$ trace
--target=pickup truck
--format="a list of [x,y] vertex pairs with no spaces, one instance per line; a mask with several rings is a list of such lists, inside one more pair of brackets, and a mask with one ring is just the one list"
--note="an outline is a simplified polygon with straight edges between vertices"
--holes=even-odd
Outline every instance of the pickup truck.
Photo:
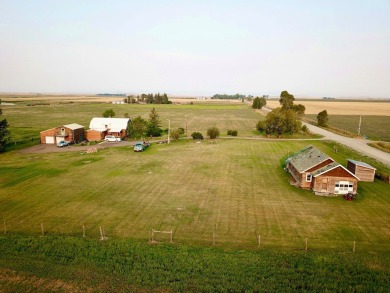
[[137,142],[134,146],[134,151],[137,152],[141,152],[145,150],[150,144],[149,142]]

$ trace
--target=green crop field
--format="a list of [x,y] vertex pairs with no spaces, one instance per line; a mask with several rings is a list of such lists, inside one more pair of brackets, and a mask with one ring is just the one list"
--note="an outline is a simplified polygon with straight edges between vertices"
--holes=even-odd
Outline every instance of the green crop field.
[[[370,139],[375,140],[390,141],[390,116],[362,116],[361,127],[360,132],[361,136],[366,136]],[[329,115],[328,125],[353,133],[357,135],[358,131],[360,116],[356,115]],[[316,121],[316,115],[304,115],[308,118]]]
[[[333,153],[333,143],[320,141],[305,141],[218,139],[216,143],[185,141],[164,145],[154,144],[143,153],[134,153],[129,146],[102,149],[97,153],[65,152],[41,154],[21,153],[16,150],[0,154],[0,217],[6,233],[0,239],[0,286],[12,291],[23,291],[32,284],[46,284],[49,291],[54,290],[53,283],[68,291],[86,291],[91,287],[106,291],[225,291],[253,291],[257,290],[318,291],[344,289],[354,291],[389,291],[385,276],[389,274],[390,228],[390,185],[377,180],[373,183],[359,182],[358,199],[349,202],[340,197],[319,197],[290,185],[288,175],[281,166],[288,155],[312,144],[345,166],[347,158],[362,159],[361,155],[341,146],[337,154]],[[157,108],[165,127],[169,118],[173,127],[182,127],[187,115],[191,131],[203,131],[214,125],[223,129],[233,128],[244,134],[252,135],[255,123],[260,116],[244,105],[166,105]],[[139,115],[147,117],[151,107],[135,105],[70,104],[62,106],[57,114],[52,114],[54,107],[42,106],[7,109],[6,114],[15,132],[24,125],[31,125],[31,132],[73,122],[88,125],[90,117],[97,116],[105,109],[112,107],[121,118],[126,111],[132,117]],[[169,235],[159,233],[155,238],[166,245],[147,245],[151,229],[173,232],[173,244],[169,244]],[[385,173],[389,169],[369,158],[363,159]],[[107,240],[100,242],[100,226],[104,231]],[[356,254],[351,253],[354,240],[356,244]],[[308,252],[303,251],[308,238]],[[83,225],[87,235],[83,239]]]

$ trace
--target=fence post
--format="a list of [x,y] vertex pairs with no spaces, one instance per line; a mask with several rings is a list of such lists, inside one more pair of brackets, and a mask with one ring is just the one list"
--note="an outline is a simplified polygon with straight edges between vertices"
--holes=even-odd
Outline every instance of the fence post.
[[173,230],[171,230],[170,235],[170,243],[173,243]]
[[215,245],[215,232],[213,232],[213,245]]
[[258,247],[260,247],[261,243],[261,237],[262,236],[258,235]]
[[353,241],[353,249],[352,250],[354,254],[355,251],[355,241]]
[[305,251],[307,251],[308,247],[308,238],[305,238]]
[[6,223],[4,220],[4,234],[7,234],[7,230]]
[[85,225],[82,226],[83,230],[83,237],[86,237],[85,232]]
[[42,222],[41,224],[41,231],[43,237],[44,235],[44,227]]

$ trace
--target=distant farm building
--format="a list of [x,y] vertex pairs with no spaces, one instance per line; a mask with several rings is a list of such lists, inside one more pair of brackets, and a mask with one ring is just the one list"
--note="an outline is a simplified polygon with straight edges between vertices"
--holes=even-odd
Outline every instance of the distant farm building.
[[89,127],[89,130],[86,131],[86,139],[90,141],[96,141],[103,140],[106,135],[113,135],[116,137],[125,138],[127,134],[127,129],[128,125],[131,120],[128,118],[100,118],[96,117],[91,120]]
[[323,195],[334,194],[344,194],[349,193],[356,194],[357,190],[357,185],[359,178],[344,167],[331,158],[312,146],[306,148],[291,156],[286,161],[286,167],[298,186],[307,189],[312,189],[317,194]]
[[372,182],[374,181],[376,168],[375,168],[370,165],[366,163],[349,159],[348,158],[347,169],[358,177],[360,181]]
[[85,133],[84,126],[78,124],[72,123],[74,124],[69,124],[57,127],[40,132],[40,139],[42,144],[56,144],[61,141],[64,141],[77,143],[83,141],[85,138]]

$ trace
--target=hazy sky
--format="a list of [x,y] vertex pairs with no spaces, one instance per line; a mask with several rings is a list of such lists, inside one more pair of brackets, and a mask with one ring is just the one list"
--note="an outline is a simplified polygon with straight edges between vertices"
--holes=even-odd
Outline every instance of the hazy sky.
[[366,97],[390,97],[390,0],[329,0],[217,1],[113,1],[58,0],[38,1],[0,0],[0,92],[41,92],[92,93],[113,92],[136,93],[143,92],[194,95],[211,95],[217,93],[258,95],[262,94],[279,95],[283,89],[297,96]]

